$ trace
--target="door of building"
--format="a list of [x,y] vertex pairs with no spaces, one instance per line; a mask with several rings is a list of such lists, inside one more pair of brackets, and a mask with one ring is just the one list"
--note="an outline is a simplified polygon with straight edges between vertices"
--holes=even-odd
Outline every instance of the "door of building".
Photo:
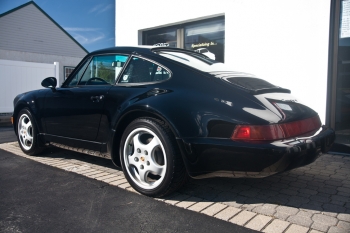
[[328,100],[327,123],[336,130],[336,142],[342,144],[348,145],[350,150],[350,0],[332,0],[330,34],[330,59],[328,91]]

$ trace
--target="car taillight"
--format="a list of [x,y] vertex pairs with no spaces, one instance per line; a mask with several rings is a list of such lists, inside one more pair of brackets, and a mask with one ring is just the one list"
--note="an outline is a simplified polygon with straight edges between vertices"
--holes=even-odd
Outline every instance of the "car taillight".
[[315,132],[320,128],[321,124],[319,117],[315,115],[315,117],[293,122],[277,124],[265,125],[237,125],[235,128],[233,133],[231,137],[232,140],[260,141],[269,141],[278,140],[300,136],[308,136],[305,134],[311,134]]

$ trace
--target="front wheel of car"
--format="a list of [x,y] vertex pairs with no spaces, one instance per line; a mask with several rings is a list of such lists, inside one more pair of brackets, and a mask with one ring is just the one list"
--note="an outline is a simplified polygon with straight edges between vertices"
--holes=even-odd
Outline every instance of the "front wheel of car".
[[137,191],[145,195],[155,197],[160,197],[169,194],[182,186],[186,181],[188,176],[184,166],[182,158],[173,135],[168,126],[161,121],[151,118],[139,118],[130,123],[124,131],[121,141],[120,153],[123,170],[126,177],[132,187]]
[[20,111],[17,117],[16,125],[17,135],[18,141],[21,148],[24,153],[30,155],[35,155],[40,153],[43,149],[38,146],[38,141],[37,130],[34,118],[29,110],[25,108]]

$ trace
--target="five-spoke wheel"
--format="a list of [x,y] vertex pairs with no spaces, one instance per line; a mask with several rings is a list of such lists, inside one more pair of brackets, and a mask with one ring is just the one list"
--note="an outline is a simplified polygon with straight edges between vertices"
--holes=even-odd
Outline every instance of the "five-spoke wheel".
[[168,126],[157,120],[150,118],[139,118],[130,123],[125,130],[121,141],[120,154],[123,169],[126,177],[133,188],[142,193],[149,196],[163,196],[178,189],[187,179],[187,174],[184,167],[180,153],[178,149],[174,138]]
[[29,110],[25,108],[21,110],[17,116],[17,122],[16,126],[17,132],[17,136],[19,144],[23,152],[30,155],[34,155],[40,153],[42,150],[42,148],[39,148],[37,140],[36,129],[34,119],[31,114]]
[[19,141],[22,147],[26,150],[30,150],[33,144],[33,130],[32,123],[28,115],[26,114],[22,114],[19,119],[18,122],[18,126],[17,126]]
[[162,144],[162,143],[156,134],[150,130],[146,128],[137,128],[130,133],[127,138],[124,145],[124,150],[123,154],[126,167],[128,167],[127,171],[130,175],[131,179],[141,187],[145,189],[151,189],[158,186],[164,178],[166,171],[166,163],[167,165],[166,153]]

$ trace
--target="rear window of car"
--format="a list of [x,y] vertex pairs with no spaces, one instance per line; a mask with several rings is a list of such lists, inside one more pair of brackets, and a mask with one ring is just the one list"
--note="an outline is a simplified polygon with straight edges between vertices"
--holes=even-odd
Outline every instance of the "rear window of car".
[[222,63],[214,61],[203,55],[199,53],[191,52],[189,50],[189,53],[184,52],[172,51],[157,51],[155,52],[162,56],[185,65],[196,69],[204,72],[223,71],[228,71],[233,70],[233,69],[226,65]]

